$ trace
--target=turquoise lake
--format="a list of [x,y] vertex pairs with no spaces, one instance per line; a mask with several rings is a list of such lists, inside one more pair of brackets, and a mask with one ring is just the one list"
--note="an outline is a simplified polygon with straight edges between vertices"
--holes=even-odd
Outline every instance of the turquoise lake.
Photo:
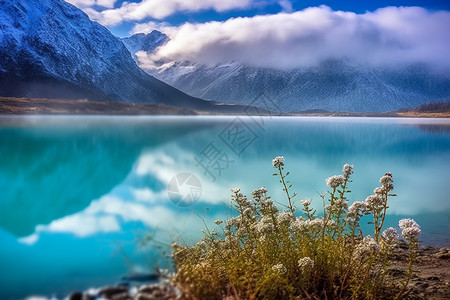
[[228,207],[232,187],[239,187],[248,197],[253,189],[265,186],[274,200],[285,201],[279,179],[273,176],[272,158],[281,155],[285,157],[285,170],[290,172],[292,191],[298,193],[297,200],[313,198],[312,205],[320,211],[323,205],[320,195],[327,191],[326,178],[340,173],[345,162],[355,166],[349,201],[363,201],[379,184],[379,178],[389,171],[393,174],[396,197],[391,198],[388,218],[385,227],[397,227],[398,220],[405,217],[414,218],[422,227],[421,241],[425,244],[450,246],[450,119],[291,117],[131,117],[37,116],[33,117],[0,117],[0,300],[23,299],[33,295],[62,298],[71,292],[116,283],[128,274],[154,271],[155,267],[170,268],[167,250],[172,241],[194,242],[200,238],[203,221],[212,226],[215,219],[227,219],[233,212]]

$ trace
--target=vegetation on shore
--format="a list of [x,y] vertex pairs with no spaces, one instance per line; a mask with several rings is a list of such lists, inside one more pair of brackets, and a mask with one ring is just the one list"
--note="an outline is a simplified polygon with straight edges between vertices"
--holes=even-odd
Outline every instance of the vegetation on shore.
[[[375,188],[374,193],[361,202],[355,202],[349,206],[348,196],[353,166],[346,164],[343,168],[343,174],[329,177],[326,181],[330,189],[323,197],[323,215],[311,208],[311,199],[302,200],[299,210],[296,206],[295,195],[290,192],[291,186],[287,180],[289,173],[284,171],[284,157],[275,157],[273,164],[287,199],[284,203],[275,202],[267,195],[268,191],[263,187],[252,192],[252,200],[247,199],[237,187],[232,189],[233,208],[237,211],[237,216],[229,219],[216,221],[217,228],[204,230],[204,238],[194,246],[173,244],[173,258],[176,270],[173,280],[183,299],[382,299],[404,299],[409,291],[409,284],[413,275],[418,245],[418,238],[421,233],[420,227],[413,219],[404,219],[399,222],[400,234],[393,228],[382,229],[388,207],[388,201],[394,188],[392,174],[386,173],[380,180],[381,186]],[[389,268],[394,260],[393,251],[401,239],[408,247],[408,264],[401,277],[393,276]],[[363,236],[359,222],[364,214],[372,216],[373,236]]]

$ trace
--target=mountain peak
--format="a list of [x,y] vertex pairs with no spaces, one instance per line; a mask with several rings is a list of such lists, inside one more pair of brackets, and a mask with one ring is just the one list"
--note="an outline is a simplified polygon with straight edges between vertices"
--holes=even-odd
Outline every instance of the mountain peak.
[[165,44],[169,40],[168,36],[161,32],[156,30],[154,30],[147,34],[142,33],[138,33],[133,35],[129,37],[123,38],[121,39],[123,43],[128,50],[132,55],[137,62],[135,54],[139,51],[144,51],[150,53],[154,51],[159,47]]

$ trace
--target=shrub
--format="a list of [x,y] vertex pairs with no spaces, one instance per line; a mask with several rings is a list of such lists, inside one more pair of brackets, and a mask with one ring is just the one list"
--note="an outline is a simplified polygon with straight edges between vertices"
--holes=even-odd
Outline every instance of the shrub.
[[[373,194],[361,202],[355,202],[349,206],[347,196],[354,166],[346,164],[343,168],[343,174],[330,177],[325,181],[331,189],[323,197],[323,214],[319,215],[311,206],[311,199],[301,200],[301,213],[295,208],[287,179],[288,173],[284,173],[284,157],[276,157],[272,162],[287,198],[287,203],[278,205],[285,208],[280,210],[268,195],[265,187],[253,190],[251,201],[236,188],[232,188],[232,202],[238,216],[224,221],[216,220],[217,229],[206,228],[203,239],[194,246],[173,244],[173,258],[176,270],[173,280],[184,299],[359,299],[402,298],[408,293],[407,287],[412,274],[420,227],[414,220],[404,219],[399,222],[402,237],[409,246],[410,260],[409,266],[404,279],[395,279],[388,273],[393,250],[401,237],[394,228],[382,229],[388,207],[388,201],[394,188],[392,174],[386,173],[380,180],[381,186],[376,188]],[[365,215],[372,215],[374,232],[373,236],[363,236],[360,226],[360,218]]]

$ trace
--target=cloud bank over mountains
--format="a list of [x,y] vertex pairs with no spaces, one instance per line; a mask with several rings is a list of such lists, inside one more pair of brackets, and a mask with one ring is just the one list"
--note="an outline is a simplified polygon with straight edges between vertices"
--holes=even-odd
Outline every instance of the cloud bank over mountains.
[[399,67],[412,64],[424,64],[447,72],[450,67],[450,57],[447,52],[450,47],[450,36],[447,31],[450,26],[450,11],[429,11],[419,7],[388,7],[361,14],[351,12],[335,11],[326,6],[314,7],[291,13],[282,13],[230,19],[222,22],[216,21],[196,24],[186,23],[178,27],[157,25],[153,22],[135,25],[134,32],[149,32],[156,27],[170,36],[171,40],[153,54],[139,53],[140,64],[151,68],[154,61],[189,61],[212,65],[235,61],[241,62],[251,66],[283,69],[313,67],[330,60],[343,60],[350,63],[372,67]]

